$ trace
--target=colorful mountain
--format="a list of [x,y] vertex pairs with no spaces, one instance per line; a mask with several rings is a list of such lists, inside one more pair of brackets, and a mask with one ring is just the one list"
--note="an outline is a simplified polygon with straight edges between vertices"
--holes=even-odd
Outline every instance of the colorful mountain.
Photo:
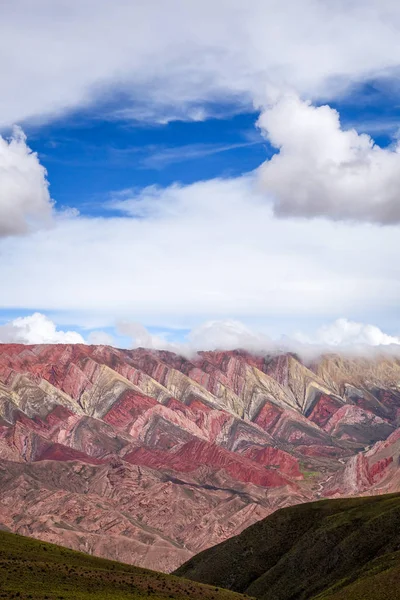
[[375,494],[400,490],[399,452],[400,448],[400,360],[394,357],[352,358],[329,354],[309,363],[292,354],[255,355],[242,351],[197,353],[189,358],[169,352],[142,349],[120,350],[105,346],[63,345],[0,345],[0,521],[8,530],[104,557],[167,571],[173,570],[196,553],[233,536],[279,508],[324,497]]

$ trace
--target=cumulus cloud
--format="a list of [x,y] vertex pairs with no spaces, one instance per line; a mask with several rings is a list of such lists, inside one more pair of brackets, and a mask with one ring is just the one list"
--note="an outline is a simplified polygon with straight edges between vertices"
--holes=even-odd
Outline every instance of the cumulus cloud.
[[180,0],[136,2],[97,0],[83,0],[67,3],[63,0],[41,0],[39,4],[26,0],[3,3],[0,27],[0,47],[2,82],[0,102],[0,124],[10,124],[27,118],[49,116],[101,99],[114,100],[111,90],[126,101],[117,108],[127,116],[165,121],[172,114],[184,119],[202,118],[204,106],[222,99],[240,106],[263,101],[267,85],[291,88],[308,97],[332,97],[355,81],[389,72],[400,64],[400,6],[393,0],[350,0],[346,2],[324,2],[320,0],[217,0]]
[[332,323],[319,328],[313,336],[307,336],[302,334],[298,334],[294,337],[299,341],[306,344],[317,344],[321,346],[336,347],[361,346],[379,346],[400,345],[400,337],[386,334],[376,326],[352,321],[345,318],[339,318]]
[[400,222],[400,146],[398,142],[394,148],[381,148],[366,134],[359,135],[354,129],[342,130],[338,112],[328,106],[315,107],[293,95],[285,95],[261,114],[258,123],[273,146],[279,149],[278,153],[260,167],[259,171],[262,188],[273,196],[275,214],[282,216],[324,217],[357,221],[370,221],[384,224]]
[[55,323],[41,313],[35,313],[29,316],[17,318],[5,324],[0,326],[0,343],[42,344],[77,343],[84,343],[84,339],[79,333],[72,331],[65,331],[57,330]]
[[52,202],[49,194],[45,168],[40,164],[37,154],[31,151],[26,142],[26,137],[20,128],[15,128],[9,141],[0,135],[0,237],[9,235],[25,233],[29,230],[50,222],[52,213]]

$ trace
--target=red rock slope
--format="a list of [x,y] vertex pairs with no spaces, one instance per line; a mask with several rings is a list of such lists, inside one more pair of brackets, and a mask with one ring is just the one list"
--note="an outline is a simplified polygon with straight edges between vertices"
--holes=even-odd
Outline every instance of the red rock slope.
[[327,496],[377,493],[399,490],[400,412],[400,361],[393,358],[350,359],[332,355],[306,365],[293,355],[255,356],[241,351],[199,353],[190,360],[172,353],[144,350],[122,350],[101,346],[65,345],[40,346],[0,345],[0,527],[102,556],[158,569],[172,570],[195,553],[228,538],[279,507]]

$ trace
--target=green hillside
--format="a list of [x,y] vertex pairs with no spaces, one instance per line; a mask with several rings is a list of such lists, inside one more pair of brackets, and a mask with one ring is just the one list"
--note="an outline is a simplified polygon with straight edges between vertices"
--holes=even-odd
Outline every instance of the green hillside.
[[197,555],[177,570],[176,574],[201,582],[224,587],[254,596],[261,600],[391,600],[400,599],[400,493],[383,496],[320,501],[282,509],[247,529],[239,535]]
[[243,600],[243,596],[224,590],[202,585],[176,577],[94,557],[54,545],[9,533],[0,530],[0,598],[7,598],[51,600],[133,600],[145,598],[148,600],[185,599]]

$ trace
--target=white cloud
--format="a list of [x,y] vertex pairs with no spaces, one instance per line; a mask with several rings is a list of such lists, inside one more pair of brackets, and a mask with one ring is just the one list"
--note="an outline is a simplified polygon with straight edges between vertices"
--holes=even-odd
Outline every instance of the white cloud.
[[299,341],[306,344],[317,344],[323,347],[329,347],[334,346],[338,347],[357,346],[379,346],[400,345],[400,337],[389,335],[383,332],[377,327],[373,325],[351,321],[345,318],[339,318],[332,323],[319,328],[313,336],[306,336],[302,334],[298,334],[294,337]]
[[101,99],[108,101],[125,96],[124,108],[132,110],[134,116],[162,121],[176,114],[179,118],[202,119],[205,103],[221,99],[239,104],[263,101],[267,85],[293,89],[308,97],[332,96],[356,80],[387,72],[400,64],[400,6],[393,0],[355,0],[332,2],[317,0],[251,0],[180,0],[136,2],[97,0],[64,1],[60,0],[16,0],[1,4],[0,47],[2,82],[0,105],[1,124],[8,124],[32,117],[42,118]]
[[[130,337],[131,341],[128,345],[133,348],[140,347],[163,350],[167,350],[180,354],[189,356],[200,350],[223,350],[246,349],[250,351],[264,351],[278,348],[275,342],[264,334],[253,331],[240,321],[232,320],[215,320],[205,322],[195,327],[188,332],[181,341],[169,341],[160,335],[151,334],[149,330],[141,324],[128,321],[118,324],[117,329],[118,333]],[[174,337],[173,332],[169,332],[169,337]]]
[[131,347],[136,349],[140,347],[154,349],[159,349],[175,351],[179,351],[179,345],[171,343],[159,336],[151,334],[142,324],[136,322],[122,321],[117,324],[117,332],[121,335],[126,336],[131,338]]
[[96,330],[89,333],[87,340],[87,344],[98,345],[106,345],[115,346],[115,338],[110,334],[106,332]]
[[[191,329],[181,341],[174,340],[173,333],[169,332],[170,342],[162,335],[154,335],[142,324],[131,321],[119,322],[115,328],[115,336],[103,331],[92,330],[85,340],[78,332],[59,330],[54,322],[42,313],[35,313],[29,316],[20,317],[0,326],[0,343],[45,344],[84,344],[105,345],[134,348],[142,347],[150,349],[165,350],[188,356],[200,350],[225,350],[243,349],[253,352],[279,352],[294,351],[307,358],[314,357],[324,352],[335,350],[361,353],[373,349],[392,349],[400,345],[400,337],[389,335],[373,325],[355,322],[342,318],[321,327],[312,335],[297,333],[292,336],[284,336],[274,339],[261,332],[255,330],[236,320],[221,320],[207,321]],[[119,334],[131,340],[121,345],[118,341]]]
[[196,350],[206,350],[213,349],[230,350],[242,348],[254,351],[269,349],[273,344],[272,340],[265,335],[253,331],[242,323],[234,320],[222,320],[220,321],[208,321],[195,328],[189,333],[188,338],[189,348]]
[[273,218],[271,206],[257,193],[252,177],[205,181],[186,186],[147,189],[138,194],[126,192],[119,207],[130,215],[119,218],[56,218],[55,228],[26,236],[0,240],[0,253],[7,258],[0,261],[0,281],[8,283],[2,287],[1,305],[15,310],[33,307],[45,312],[87,314],[93,328],[100,329],[110,325],[110,320],[138,321],[150,326],[190,328],[207,320],[231,319],[259,323],[267,318],[286,334],[288,320],[298,329],[301,320],[328,322],[343,314],[358,321],[380,323],[382,315],[396,323],[400,293],[400,264],[392,258],[398,254],[398,228],[316,221]]
[[373,348],[381,350],[385,347],[400,345],[400,337],[388,335],[376,326],[352,321],[344,318],[340,318],[331,323],[321,326],[312,336],[299,333],[289,336],[280,336],[275,339],[268,336],[264,333],[255,330],[236,320],[218,320],[205,322],[191,330],[185,337],[184,342],[174,343],[169,343],[159,337],[152,335],[143,325],[126,323],[122,333],[133,336],[132,347],[142,347],[158,349],[165,349],[179,353],[188,355],[200,350],[226,350],[243,349],[253,352],[279,352],[294,351],[309,357],[334,349],[345,351],[363,352]]
[[63,331],[57,330],[56,325],[51,320],[41,313],[35,313],[29,316],[17,318],[5,324],[0,326],[0,343],[46,344],[67,343],[85,343],[81,335],[73,331]]
[[132,339],[127,345],[132,348],[142,347],[151,349],[166,350],[191,357],[194,352],[205,350],[228,350],[242,349],[252,352],[270,353],[295,352],[307,360],[326,352],[339,351],[348,353],[365,354],[377,350],[381,352],[385,350],[398,352],[396,347],[400,345],[400,337],[387,334],[374,325],[351,321],[345,318],[340,318],[319,328],[311,336],[299,332],[292,335],[283,335],[273,338],[260,331],[254,329],[237,320],[219,320],[207,321],[191,329],[181,341],[168,341],[163,337],[151,334],[142,324],[127,321],[117,325],[117,332]]
[[21,129],[15,127],[12,137],[8,140],[0,136],[0,237],[10,235],[24,233],[35,227],[50,223],[52,212],[52,202],[49,195],[46,171],[40,163],[36,153],[32,152],[26,144],[26,139]]
[[[142,347],[151,349],[166,350],[187,355],[200,350],[224,350],[245,349],[252,352],[277,351],[295,351],[309,354],[313,345],[318,349],[313,354],[331,350],[334,347],[342,350],[351,349],[358,351],[372,347],[379,348],[400,345],[400,337],[389,335],[373,325],[356,322],[341,318],[321,327],[312,335],[297,333],[292,336],[285,336],[275,339],[250,328],[240,321],[232,320],[207,321],[189,331],[183,341],[170,341],[159,335],[154,335],[142,324],[129,321],[118,323],[115,329],[117,335],[122,335],[131,339],[127,346],[133,348]],[[55,323],[43,314],[35,313],[29,316],[17,318],[0,327],[0,343],[47,344],[64,343],[75,344],[116,345],[116,338],[107,332],[95,330],[90,332],[86,340],[78,332],[57,330]]]
[[388,224],[400,222],[400,144],[392,149],[382,149],[366,134],[359,135],[354,129],[346,130],[341,129],[338,113],[328,106],[315,107],[293,95],[285,95],[261,114],[258,123],[272,144],[279,149],[279,153],[263,164],[259,170],[262,188],[273,196],[275,214],[283,216],[299,216],[308,217],[323,216],[334,219],[362,220]]

